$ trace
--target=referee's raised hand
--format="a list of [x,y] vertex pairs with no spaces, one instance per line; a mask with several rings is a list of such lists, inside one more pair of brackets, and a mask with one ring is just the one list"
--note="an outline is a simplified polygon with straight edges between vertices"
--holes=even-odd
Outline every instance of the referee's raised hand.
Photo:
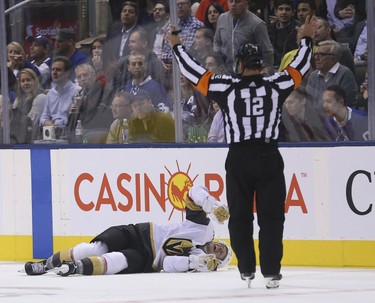
[[307,16],[303,25],[304,26],[300,26],[298,30],[298,36],[301,37],[308,37],[312,39],[314,34],[316,30],[316,23],[318,19],[314,16]]
[[167,34],[166,38],[168,41],[172,49],[174,45],[178,44],[182,44],[182,42],[179,37],[178,34],[180,31],[178,30],[177,29],[175,25],[171,25],[171,31]]

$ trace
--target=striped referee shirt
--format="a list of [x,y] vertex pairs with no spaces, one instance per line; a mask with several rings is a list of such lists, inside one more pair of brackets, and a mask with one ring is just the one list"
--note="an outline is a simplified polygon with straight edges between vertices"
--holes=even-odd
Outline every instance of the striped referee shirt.
[[293,60],[284,70],[269,77],[264,77],[263,75],[245,76],[216,75],[204,68],[192,57],[187,53],[182,45],[175,45],[173,49],[176,58],[181,72],[185,77],[193,83],[200,92],[218,103],[223,113],[226,137],[229,144],[243,142],[247,140],[258,139],[267,141],[278,139],[282,105],[290,93],[300,85],[303,76],[308,72],[310,67],[311,51],[311,38],[302,38],[299,49]]

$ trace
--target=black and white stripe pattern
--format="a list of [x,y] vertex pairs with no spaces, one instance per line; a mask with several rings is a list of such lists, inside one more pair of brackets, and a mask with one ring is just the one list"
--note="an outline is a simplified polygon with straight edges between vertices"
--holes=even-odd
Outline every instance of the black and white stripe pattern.
[[279,125],[281,117],[281,109],[284,102],[288,95],[300,84],[302,77],[306,74],[310,67],[311,51],[311,40],[308,38],[302,38],[300,44],[300,48],[293,60],[286,69],[281,72],[268,77],[264,77],[260,75],[250,76],[214,75],[196,62],[184,49],[183,45],[178,45],[174,47],[174,53],[182,74],[194,84],[200,92],[207,96],[218,103],[224,115],[226,137],[228,143],[237,143],[252,139],[277,140],[279,135]]

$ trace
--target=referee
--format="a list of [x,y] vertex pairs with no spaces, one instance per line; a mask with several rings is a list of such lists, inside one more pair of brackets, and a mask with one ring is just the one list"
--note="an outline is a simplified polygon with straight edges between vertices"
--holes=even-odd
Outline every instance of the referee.
[[225,165],[226,175],[227,198],[230,214],[228,226],[232,246],[238,260],[238,268],[242,279],[246,281],[249,287],[255,276],[256,264],[253,236],[253,200],[256,195],[256,207],[258,224],[260,229],[259,236],[260,266],[267,288],[277,288],[282,277],[280,273],[283,250],[282,238],[285,218],[284,207],[286,192],[283,159],[278,150],[278,139],[282,105],[289,94],[298,86],[310,67],[312,37],[315,30],[315,18],[306,18],[304,26],[300,28],[299,33],[302,38],[299,46],[299,50],[293,60],[284,70],[269,77],[261,76],[262,60],[257,46],[248,43],[242,46],[236,57],[236,71],[239,76],[223,75],[216,75],[202,67],[197,61],[186,52],[174,27],[168,38],[181,72],[202,93],[219,104],[223,114],[225,131],[229,149]]

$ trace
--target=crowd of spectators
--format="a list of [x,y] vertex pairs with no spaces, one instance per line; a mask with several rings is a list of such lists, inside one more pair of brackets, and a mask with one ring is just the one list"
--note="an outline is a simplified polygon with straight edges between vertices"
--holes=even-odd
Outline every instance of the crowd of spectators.
[[[24,144],[42,142],[44,137],[43,127],[50,126],[64,128],[62,139],[70,143],[79,143],[75,137],[77,124],[82,125],[86,143],[92,143],[175,142],[175,118],[182,117],[183,141],[191,142],[225,143],[224,118],[214,99],[210,101],[181,76],[181,100],[174,100],[175,96],[173,89],[172,51],[165,38],[171,26],[169,0],[145,0],[109,1],[109,5],[113,21],[108,25],[105,37],[93,37],[90,53],[77,49],[77,33],[70,28],[59,28],[57,34],[50,39],[44,36],[29,36],[25,39],[30,45],[26,52],[21,42],[13,41],[7,45],[9,85],[10,133],[11,143]],[[318,19],[313,44],[312,68],[303,80],[301,86],[289,96],[284,105],[281,124],[280,141],[322,141],[367,140],[367,37],[366,0],[203,0],[199,1],[175,0],[177,24],[185,49],[209,70],[218,75],[236,73],[236,54],[242,44],[248,42],[258,45],[262,53],[265,77],[285,68],[297,52],[299,40],[297,28],[303,25],[306,16],[315,15]],[[182,112],[177,116],[175,102],[181,102]],[[55,137],[47,139],[51,141],[59,138]]]

